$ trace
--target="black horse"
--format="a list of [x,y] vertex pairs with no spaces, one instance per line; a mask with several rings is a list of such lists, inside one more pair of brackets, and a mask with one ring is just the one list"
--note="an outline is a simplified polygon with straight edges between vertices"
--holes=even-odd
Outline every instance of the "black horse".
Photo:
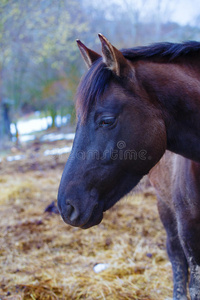
[[[200,146],[200,42],[188,42],[181,44],[163,43],[150,46],[118,51],[103,35],[99,34],[102,45],[102,56],[89,49],[79,41],[77,41],[82,55],[89,69],[85,76],[80,83],[77,93],[77,115],[78,121],[73,148],[63,173],[58,194],[58,204],[59,210],[65,222],[85,229],[100,223],[103,217],[103,212],[107,210],[134,187],[144,175],[150,173],[150,178],[158,193],[159,200],[158,205],[161,218],[167,232],[167,248],[173,269],[174,279],[174,299],[187,300],[186,288],[188,279],[188,265],[190,269],[190,295],[192,300],[200,300],[200,186],[198,180],[199,176]],[[166,152],[164,156],[166,149],[175,153]]]

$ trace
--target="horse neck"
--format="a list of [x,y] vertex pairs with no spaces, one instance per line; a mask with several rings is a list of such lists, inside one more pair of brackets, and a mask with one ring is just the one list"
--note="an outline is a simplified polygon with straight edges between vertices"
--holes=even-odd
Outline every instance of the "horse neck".
[[174,152],[194,160],[200,162],[200,65],[189,63],[159,63],[147,62],[142,64],[138,73],[141,78],[143,87],[148,95],[148,99],[160,110],[166,126],[167,138],[167,149]]

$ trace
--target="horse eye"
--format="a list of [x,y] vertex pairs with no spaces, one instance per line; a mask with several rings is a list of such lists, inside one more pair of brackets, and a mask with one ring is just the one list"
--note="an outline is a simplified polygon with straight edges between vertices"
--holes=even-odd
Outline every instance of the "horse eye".
[[116,119],[115,117],[105,117],[101,119],[99,123],[99,126],[102,127],[108,127],[114,124]]

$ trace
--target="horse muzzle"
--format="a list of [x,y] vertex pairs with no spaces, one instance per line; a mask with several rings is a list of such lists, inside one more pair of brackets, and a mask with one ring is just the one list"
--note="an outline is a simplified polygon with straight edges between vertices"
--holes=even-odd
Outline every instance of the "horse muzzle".
[[63,201],[58,199],[58,208],[61,215],[65,223],[76,227],[80,227],[85,229],[98,224],[100,223],[103,217],[103,213],[101,209],[96,201],[88,201],[87,205],[81,205],[81,201],[73,201],[68,199],[68,200]]

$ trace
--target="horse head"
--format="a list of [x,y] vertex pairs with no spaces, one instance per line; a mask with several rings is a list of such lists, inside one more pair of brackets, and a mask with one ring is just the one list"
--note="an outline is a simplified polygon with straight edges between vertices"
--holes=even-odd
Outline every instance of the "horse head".
[[86,228],[99,224],[103,217],[103,213],[115,204],[119,199],[130,191],[140,180],[160,159],[166,148],[166,135],[165,126],[160,111],[152,102],[139,80],[137,72],[138,66],[124,57],[121,51],[115,48],[101,33],[99,37],[102,45],[102,56],[91,50],[78,40],[78,46],[88,69],[78,88],[76,99],[77,121],[76,133],[72,150],[65,167],[60,184],[58,195],[58,207],[64,221],[71,225]]

